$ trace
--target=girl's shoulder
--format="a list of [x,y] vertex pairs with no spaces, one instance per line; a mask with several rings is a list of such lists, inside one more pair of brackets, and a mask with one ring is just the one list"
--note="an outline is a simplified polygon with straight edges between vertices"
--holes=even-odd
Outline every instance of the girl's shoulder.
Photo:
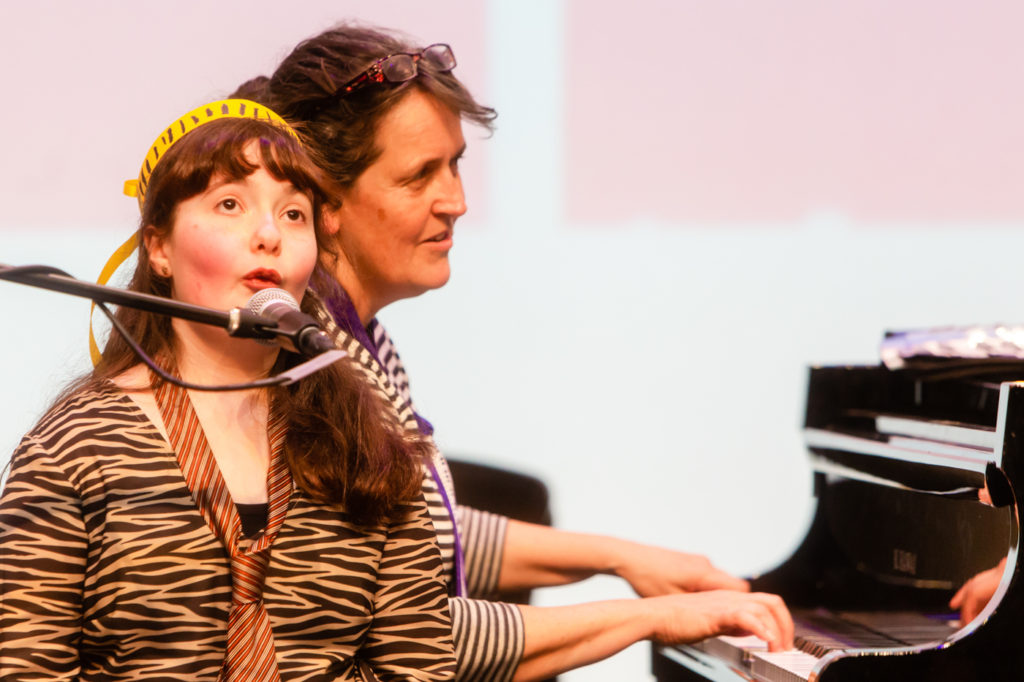
[[63,396],[54,403],[24,439],[48,442],[67,439],[69,435],[76,434],[81,437],[112,432],[118,428],[142,426],[151,426],[150,421],[144,412],[135,401],[131,399],[123,388],[109,381],[87,383]]

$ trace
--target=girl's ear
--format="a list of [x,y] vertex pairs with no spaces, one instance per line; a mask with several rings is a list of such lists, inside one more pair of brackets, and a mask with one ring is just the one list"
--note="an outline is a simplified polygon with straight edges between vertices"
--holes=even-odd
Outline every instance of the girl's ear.
[[150,266],[154,273],[165,278],[169,278],[173,274],[171,270],[169,254],[166,246],[165,240],[160,237],[155,227],[148,225],[142,229],[142,237],[148,254]]

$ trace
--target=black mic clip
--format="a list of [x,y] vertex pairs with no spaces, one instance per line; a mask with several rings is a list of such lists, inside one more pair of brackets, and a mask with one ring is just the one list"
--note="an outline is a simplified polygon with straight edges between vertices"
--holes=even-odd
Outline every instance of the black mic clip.
[[276,321],[271,318],[260,315],[243,308],[233,308],[228,311],[228,318],[226,329],[229,335],[234,337],[269,340],[276,338],[274,329],[277,325]]

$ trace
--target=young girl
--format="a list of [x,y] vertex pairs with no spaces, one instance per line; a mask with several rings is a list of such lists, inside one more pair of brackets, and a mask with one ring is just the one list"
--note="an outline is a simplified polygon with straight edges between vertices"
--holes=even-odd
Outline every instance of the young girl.
[[[383,403],[343,361],[288,387],[224,392],[184,390],[151,374],[120,336],[113,333],[95,370],[65,393],[16,450],[0,501],[0,679],[163,680],[393,679],[450,680],[454,670],[449,619],[439,553],[419,488],[424,444],[388,426]],[[130,288],[216,309],[240,307],[261,288],[281,287],[310,308],[304,294],[317,262],[320,208],[326,195],[319,175],[290,130],[274,114],[254,103],[231,99],[194,110],[171,125],[153,146],[136,186],[142,208],[138,263]],[[122,308],[116,314],[147,354],[187,382],[204,385],[249,382],[275,374],[299,362],[296,355],[250,340],[232,338],[222,329]]]

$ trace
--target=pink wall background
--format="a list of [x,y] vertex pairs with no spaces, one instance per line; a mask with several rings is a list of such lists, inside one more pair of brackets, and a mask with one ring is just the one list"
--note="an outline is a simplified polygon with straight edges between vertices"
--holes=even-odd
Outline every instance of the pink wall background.
[[570,0],[566,3],[565,142],[570,165],[566,178],[568,220],[614,222],[640,217],[674,224],[755,222],[786,223],[822,209],[838,211],[862,223],[1020,221],[1024,216],[1024,46],[1018,31],[1024,23],[1024,5],[1012,0],[975,2],[904,0],[746,2],[742,0],[605,3]]

